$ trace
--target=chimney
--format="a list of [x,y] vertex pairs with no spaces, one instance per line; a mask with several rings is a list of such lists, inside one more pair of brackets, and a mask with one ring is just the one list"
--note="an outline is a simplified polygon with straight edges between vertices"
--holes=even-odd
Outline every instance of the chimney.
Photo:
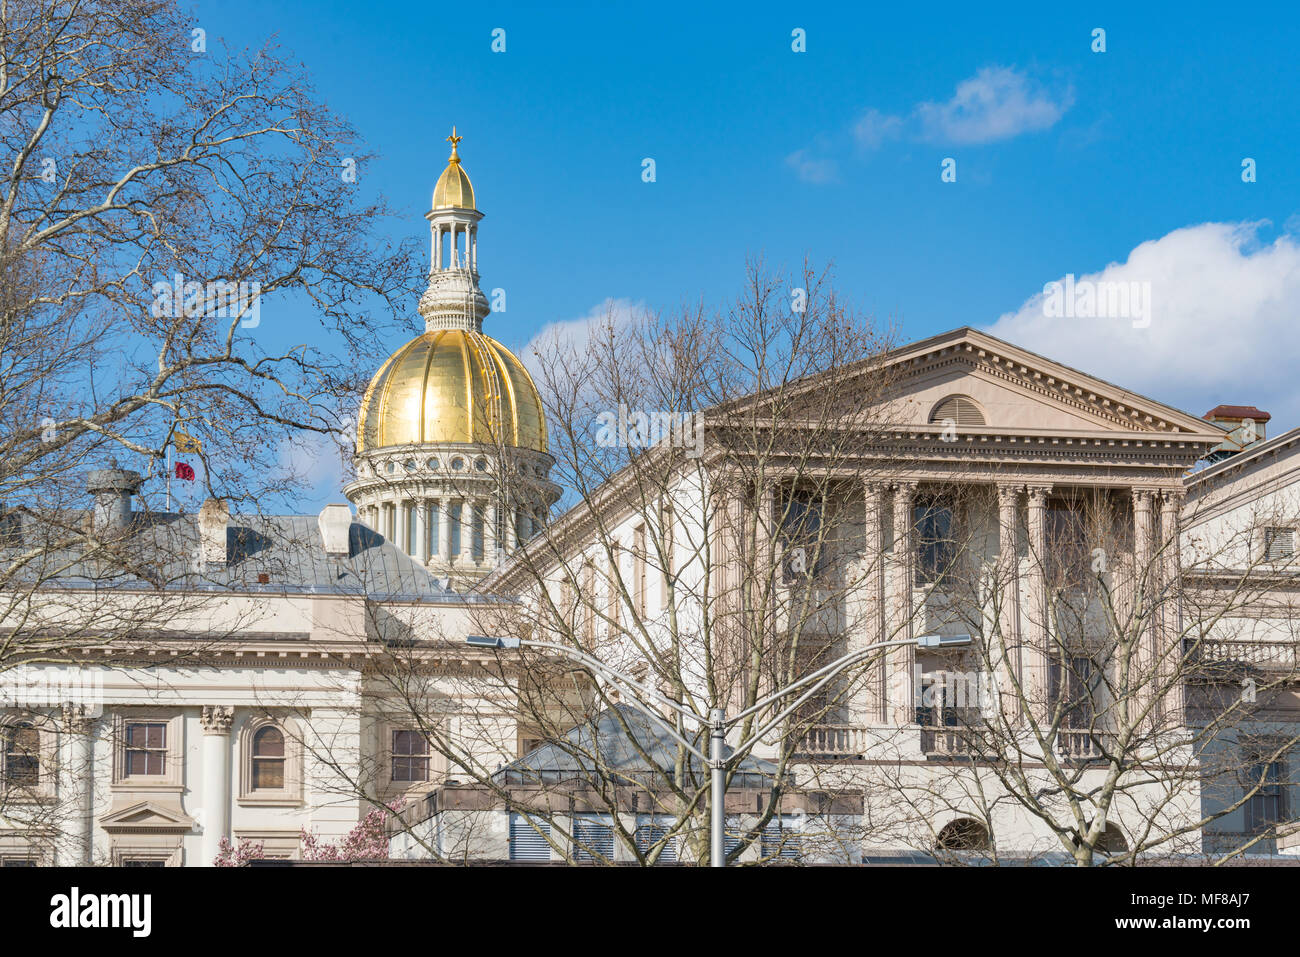
[[229,521],[229,508],[227,503],[221,500],[208,498],[200,508],[198,519],[200,543],[200,560],[205,565],[220,565],[225,566],[228,562],[227,532]]
[[348,556],[350,551],[350,530],[352,522],[352,515],[350,506],[343,504],[329,504],[321,511],[318,518],[318,523],[325,552],[331,557],[344,558]]
[[87,478],[87,490],[94,498],[92,526],[99,533],[112,533],[124,531],[130,523],[132,514],[131,498],[138,490],[143,481],[141,474],[131,470],[119,469],[114,461],[109,468],[89,471]]
[[1213,451],[1221,456],[1234,454],[1266,439],[1266,424],[1271,418],[1270,414],[1252,406],[1218,405],[1203,417],[1208,421],[1226,429],[1228,434],[1224,442]]

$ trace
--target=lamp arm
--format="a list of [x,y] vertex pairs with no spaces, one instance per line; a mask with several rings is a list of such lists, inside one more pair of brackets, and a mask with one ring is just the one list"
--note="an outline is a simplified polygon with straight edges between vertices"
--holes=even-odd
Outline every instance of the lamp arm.
[[876,643],[850,653],[797,680],[791,684],[769,695],[743,711],[730,718],[728,723],[734,723],[762,710],[772,703],[788,695],[803,685],[819,679],[824,676],[829,677],[867,657],[877,651],[890,647],[914,644],[914,639],[908,639]]
[[[708,722],[689,709],[641,685],[634,680],[581,651],[557,644],[527,639],[522,639],[521,644],[553,650],[581,662],[608,679],[627,688],[641,696],[672,708],[683,715],[703,724]],[[633,701],[643,713],[685,748],[707,764],[712,760],[642,701],[634,696]]]

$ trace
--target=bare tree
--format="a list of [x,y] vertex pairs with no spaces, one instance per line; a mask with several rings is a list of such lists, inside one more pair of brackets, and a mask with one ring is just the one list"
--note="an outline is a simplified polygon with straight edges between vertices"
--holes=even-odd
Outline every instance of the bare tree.
[[[531,636],[592,657],[698,716],[721,707],[734,716],[865,642],[845,635],[846,607],[866,571],[848,530],[861,520],[863,482],[877,468],[858,453],[881,426],[875,415],[890,378],[879,362],[889,337],[839,303],[826,276],[807,268],[792,281],[752,265],[739,301],[715,313],[694,307],[672,317],[647,315],[622,325],[609,316],[582,344],[559,340],[542,346],[534,360],[550,426],[553,480],[566,490],[564,517],[545,527],[479,587],[487,601],[470,609],[478,633]],[[426,738],[450,778],[473,787],[476,799],[523,814],[565,860],[627,859],[649,864],[680,851],[683,860],[708,861],[708,769],[671,732],[706,750],[706,729],[655,702],[650,720],[641,694],[557,653],[541,650],[499,656],[460,649],[461,667],[446,668],[449,635],[416,630],[415,643],[391,648],[369,677],[371,707]],[[808,777],[795,765],[816,742],[809,732],[860,706],[859,688],[878,695],[879,662],[870,659],[798,701],[795,695],[756,708],[737,725],[733,738],[744,741],[791,703],[799,707],[768,730],[752,755],[734,755],[729,767],[729,860],[778,859],[792,815],[812,820],[798,839],[830,859],[850,857],[863,794]],[[508,502],[515,477],[502,468],[497,497]]]
[[[0,673],[48,664],[126,664],[201,601],[175,587],[204,572],[195,535],[175,523],[162,499],[163,464],[172,445],[196,466],[207,495],[250,510],[295,486],[288,449],[305,434],[327,435],[338,429],[340,402],[354,402],[356,358],[365,366],[389,307],[409,296],[414,278],[407,250],[387,248],[376,234],[388,207],[358,191],[355,173],[370,158],[350,127],[317,101],[306,75],[271,45],[251,53],[226,50],[168,0],[3,0],[0,4],[0,138],[9,161],[0,172]],[[350,345],[351,357],[315,348],[307,330],[287,334],[279,311],[294,301],[315,311],[323,331]],[[41,699],[25,722],[59,725],[58,700]],[[222,639],[228,623],[204,636],[187,635],[188,647]],[[89,509],[86,472],[96,469],[99,505]],[[5,739],[15,749],[34,739],[24,726]],[[6,697],[29,704],[36,699],[20,689]]]
[[[1004,526],[1002,548],[989,549],[1000,509],[1013,515],[1020,488],[1007,488],[1002,502],[969,487],[936,488],[912,529],[913,549],[930,595],[920,614],[932,616],[926,627],[959,627],[975,636],[971,649],[932,657],[918,668],[916,711],[926,753],[936,760],[933,774],[894,779],[902,810],[894,818],[913,845],[949,860],[1058,857],[1086,866],[1203,854],[1220,861],[1287,832],[1280,815],[1241,834],[1224,832],[1218,822],[1255,806],[1277,781],[1277,762],[1298,742],[1293,725],[1273,726],[1261,737],[1256,728],[1262,708],[1295,680],[1295,611],[1289,591],[1278,591],[1278,570],[1251,543],[1267,515],[1218,526],[1207,536],[1197,509],[1185,509],[1181,481],[1162,491],[1028,487],[1028,520]],[[1271,633],[1234,641],[1234,631],[1259,621],[1247,612],[1267,603]],[[967,829],[935,834],[915,825],[959,811]]]

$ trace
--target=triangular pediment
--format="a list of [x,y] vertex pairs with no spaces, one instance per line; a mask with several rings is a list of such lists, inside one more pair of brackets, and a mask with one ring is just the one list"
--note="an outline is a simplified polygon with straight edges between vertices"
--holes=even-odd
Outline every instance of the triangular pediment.
[[959,427],[964,431],[986,431],[1000,434],[1082,436],[1090,434],[1178,436],[1180,440],[1221,440],[1224,431],[1200,418],[970,328],[962,328],[896,349],[862,367],[861,376],[873,376],[886,383],[873,418],[881,424],[908,429],[938,428],[954,409],[960,409]]
[[146,800],[112,812],[104,817],[101,822],[101,827],[107,831],[189,831],[194,827],[195,821],[178,808]]

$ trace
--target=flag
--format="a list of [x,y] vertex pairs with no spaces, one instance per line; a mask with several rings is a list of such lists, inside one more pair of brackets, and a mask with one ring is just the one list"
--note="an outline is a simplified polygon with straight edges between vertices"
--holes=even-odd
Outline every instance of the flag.
[[173,435],[173,443],[175,448],[178,453],[188,453],[201,454],[201,444],[199,440],[183,432],[176,430]]
[[196,476],[193,467],[186,463],[180,462],[176,462],[174,473],[176,478],[188,481],[194,481]]

